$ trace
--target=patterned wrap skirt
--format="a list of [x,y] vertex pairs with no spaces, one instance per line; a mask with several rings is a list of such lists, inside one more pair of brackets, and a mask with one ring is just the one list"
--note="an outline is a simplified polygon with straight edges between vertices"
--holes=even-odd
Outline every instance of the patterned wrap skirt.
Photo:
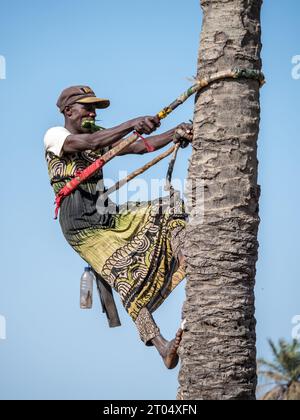
[[179,193],[175,190],[170,203],[170,197],[164,197],[153,201],[137,202],[129,202],[121,206],[116,206],[110,200],[99,204],[99,195],[92,184],[83,184],[73,193],[63,201],[60,214],[60,222],[64,235],[69,243],[74,249],[120,296],[123,306],[135,322],[142,308],[146,308],[151,312],[157,309],[160,305],[185,276],[184,267],[180,266],[177,254],[184,237],[187,216]]

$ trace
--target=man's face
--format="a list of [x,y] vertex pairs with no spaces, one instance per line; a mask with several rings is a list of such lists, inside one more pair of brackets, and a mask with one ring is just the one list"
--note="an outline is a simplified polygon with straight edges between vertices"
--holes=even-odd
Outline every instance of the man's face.
[[72,105],[67,108],[66,113],[66,117],[71,123],[74,128],[77,132],[86,133],[90,132],[90,130],[85,128],[82,128],[82,124],[84,120],[89,120],[94,122],[97,114],[96,111],[96,106],[93,104],[82,104],[76,103]]

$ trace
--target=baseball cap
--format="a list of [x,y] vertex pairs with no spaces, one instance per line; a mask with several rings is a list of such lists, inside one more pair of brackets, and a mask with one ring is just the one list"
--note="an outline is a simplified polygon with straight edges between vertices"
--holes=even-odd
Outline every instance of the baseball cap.
[[106,108],[110,105],[110,101],[106,99],[98,98],[90,87],[86,86],[79,85],[77,86],[72,86],[63,90],[60,95],[57,101],[57,105],[60,110],[60,112],[64,112],[65,107],[71,105],[75,103],[90,104],[95,104],[96,108]]

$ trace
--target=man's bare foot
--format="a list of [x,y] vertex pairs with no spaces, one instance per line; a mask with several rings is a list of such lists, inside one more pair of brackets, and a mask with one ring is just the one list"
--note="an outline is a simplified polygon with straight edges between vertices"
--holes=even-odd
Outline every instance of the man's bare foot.
[[183,330],[179,329],[176,334],[176,338],[168,342],[166,347],[165,354],[166,355],[162,355],[165,365],[168,369],[172,369],[176,367],[178,363],[179,359],[178,353],[177,353],[182,337]]
[[165,365],[168,369],[172,369],[176,367],[178,363],[179,359],[177,352],[182,338],[183,331],[181,328],[177,331],[175,339],[170,341],[166,341],[162,336],[155,337],[152,341],[155,346],[159,352],[163,360]]

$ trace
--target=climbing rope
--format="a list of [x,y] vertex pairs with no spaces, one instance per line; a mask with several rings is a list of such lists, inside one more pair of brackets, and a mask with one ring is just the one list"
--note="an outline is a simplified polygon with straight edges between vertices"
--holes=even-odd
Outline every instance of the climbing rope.
[[[164,119],[178,107],[184,103],[189,97],[203,89],[214,82],[230,78],[235,79],[243,78],[257,80],[261,86],[266,82],[263,74],[260,70],[235,68],[231,70],[218,72],[212,75],[201,78],[192,86],[168,106],[162,109],[157,115],[160,120]],[[59,209],[64,198],[70,195],[82,183],[91,177],[107,163],[111,160],[127,147],[135,142],[140,138],[145,142],[145,140],[139,133],[135,132],[132,135],[122,141],[116,146],[102,156],[76,176],[61,189],[56,196],[55,202],[56,206],[55,211],[55,219],[57,219]],[[169,167],[167,177],[167,188],[171,189],[171,178],[177,154],[180,144],[177,144],[138,170],[129,175],[123,180],[120,181],[107,191],[107,193],[115,191],[127,182],[145,171],[165,157],[174,152]],[[150,150],[151,146],[146,140],[146,148]]]

